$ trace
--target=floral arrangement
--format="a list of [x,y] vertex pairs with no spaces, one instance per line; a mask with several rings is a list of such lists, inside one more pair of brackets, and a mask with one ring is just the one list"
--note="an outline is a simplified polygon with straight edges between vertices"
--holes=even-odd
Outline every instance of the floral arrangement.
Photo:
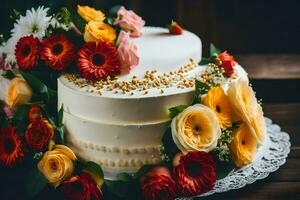
[[[203,58],[200,64],[207,64],[206,71],[194,79],[196,84],[194,98],[190,105],[179,105],[170,109],[170,124],[162,139],[164,160],[161,164],[144,166],[134,174],[122,173],[117,176],[117,180],[105,180],[101,166],[91,161],[82,161],[64,143],[63,107],[57,112],[56,78],[62,73],[75,70],[89,81],[99,80],[122,73],[127,73],[139,63],[138,50],[131,37],[141,37],[141,29],[145,23],[139,16],[123,7],[114,7],[107,16],[99,10],[86,6],[78,6],[77,14],[73,15],[65,8],[56,13],[51,13],[48,8],[41,7],[27,11],[25,16],[18,14],[10,38],[0,47],[1,59],[0,66],[1,70],[0,113],[0,165],[9,173],[23,166],[30,170],[26,179],[26,192],[30,198],[46,195],[54,199],[170,199],[180,196],[192,196],[199,195],[213,189],[216,180],[221,178],[234,168],[240,168],[252,162],[259,146],[264,142],[265,128],[262,109],[248,81],[235,79],[235,67],[237,63],[228,52],[221,52],[212,45],[210,58]],[[171,34],[177,35],[182,33],[182,29],[176,22],[172,22],[170,29]],[[222,86],[225,81],[230,83],[226,86]]]

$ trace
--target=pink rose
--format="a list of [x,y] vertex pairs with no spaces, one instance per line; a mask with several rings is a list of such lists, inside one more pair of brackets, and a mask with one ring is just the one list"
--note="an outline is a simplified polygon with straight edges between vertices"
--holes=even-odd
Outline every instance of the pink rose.
[[137,47],[134,43],[132,39],[130,37],[128,32],[122,31],[121,31],[118,37],[117,42],[117,47],[118,45],[117,51],[118,51],[121,64],[121,72],[124,73],[129,73],[131,69],[139,64],[139,59]]
[[140,30],[145,24],[145,21],[135,13],[134,12],[130,10],[126,10],[125,7],[121,6],[117,14],[119,14],[118,15],[117,19],[114,21],[114,25],[118,25],[123,29],[127,31],[130,31],[130,36],[135,37],[140,37],[142,34]]

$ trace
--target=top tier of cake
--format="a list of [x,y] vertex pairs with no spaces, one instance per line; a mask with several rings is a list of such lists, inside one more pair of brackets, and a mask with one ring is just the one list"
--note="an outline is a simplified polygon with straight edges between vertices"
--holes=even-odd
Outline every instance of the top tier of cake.
[[202,53],[202,49],[201,40],[194,34],[188,31],[184,31],[182,35],[173,35],[169,34],[168,30],[164,28],[154,27],[144,27],[142,30],[143,36],[138,38],[134,38],[134,42],[137,46],[140,59],[139,65],[134,68],[129,74],[119,76],[120,79],[127,80],[131,79],[133,75],[137,76],[139,78],[143,78],[146,71],[150,71],[156,69],[158,74],[166,73],[178,68],[186,64],[189,59],[193,59],[198,63],[201,59]]

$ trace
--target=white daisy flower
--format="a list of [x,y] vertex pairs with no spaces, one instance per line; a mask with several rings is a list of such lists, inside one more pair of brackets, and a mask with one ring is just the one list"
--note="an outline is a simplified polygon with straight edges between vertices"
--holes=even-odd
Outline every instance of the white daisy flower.
[[51,19],[51,16],[47,16],[47,11],[48,13],[49,8],[45,8],[42,6],[43,7],[39,7],[35,10],[33,7],[31,10],[27,10],[26,14],[25,16],[21,16],[14,25],[14,27],[11,32],[12,32],[12,37],[22,38],[23,36],[32,35],[40,39],[41,39],[45,36],[47,28],[49,27]]
[[25,16],[20,16],[20,18],[15,22],[14,27],[11,31],[11,37],[6,43],[1,46],[0,47],[0,53],[2,53],[6,55],[5,61],[12,64],[16,62],[15,53],[15,49],[16,45],[20,38],[24,37],[25,36],[32,35],[40,39],[41,39],[45,36],[47,28],[49,27],[50,23],[52,17],[47,15],[49,8],[45,8],[42,6],[43,7],[39,7],[36,9],[32,8],[31,10],[27,10]]
[[0,47],[0,52],[1,54],[5,54],[5,60],[7,63],[14,64],[16,62],[15,53],[15,48],[17,43],[19,39],[20,38],[15,37],[11,37],[8,41],[1,46]]

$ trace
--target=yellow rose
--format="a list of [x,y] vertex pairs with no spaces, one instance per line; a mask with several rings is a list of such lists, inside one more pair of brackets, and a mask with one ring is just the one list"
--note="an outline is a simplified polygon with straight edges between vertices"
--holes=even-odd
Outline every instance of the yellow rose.
[[251,132],[247,124],[243,123],[242,123],[238,129],[233,133],[233,138],[229,146],[234,164],[238,167],[242,167],[251,163],[255,157],[257,150],[258,143],[257,142],[256,138]]
[[51,184],[55,187],[58,187],[63,181],[71,176],[74,170],[74,161],[76,160],[76,156],[72,151],[72,150],[67,147],[63,145],[56,145],[53,150],[49,151],[46,152],[41,160],[38,164],[38,168],[41,173],[43,174],[50,184]]
[[231,127],[233,116],[233,111],[232,109],[229,101],[228,98],[224,92],[223,88],[220,86],[216,86],[218,87],[213,87],[209,90],[207,94],[204,98],[202,103],[212,109],[218,118],[221,128]]
[[105,14],[98,10],[95,10],[95,9],[88,6],[82,6],[78,5],[77,8],[77,12],[84,20],[88,22],[92,21],[96,21],[101,22],[105,19]]
[[25,80],[20,78],[14,78],[8,87],[6,99],[7,104],[11,107],[17,106],[18,105],[22,105],[27,103],[31,100],[32,94],[32,90],[31,88]]
[[213,111],[205,105],[200,104],[196,104],[189,107],[175,117],[172,121],[171,127],[173,140],[179,149],[184,153],[191,151],[203,151],[208,152],[212,150],[216,147],[218,140],[221,134],[221,130],[218,121],[217,117]]
[[266,129],[262,108],[261,107],[258,103],[254,92],[247,82],[241,80],[237,80],[239,81],[232,82],[229,86],[227,93],[228,94],[228,98],[233,109],[237,115],[240,119],[242,121],[248,125],[250,129],[252,134],[256,137],[259,145],[260,145],[264,142]]
[[110,26],[102,22],[91,21],[85,26],[85,30],[84,37],[85,42],[97,42],[101,40],[103,40],[113,43],[116,38],[116,33],[114,29]]

